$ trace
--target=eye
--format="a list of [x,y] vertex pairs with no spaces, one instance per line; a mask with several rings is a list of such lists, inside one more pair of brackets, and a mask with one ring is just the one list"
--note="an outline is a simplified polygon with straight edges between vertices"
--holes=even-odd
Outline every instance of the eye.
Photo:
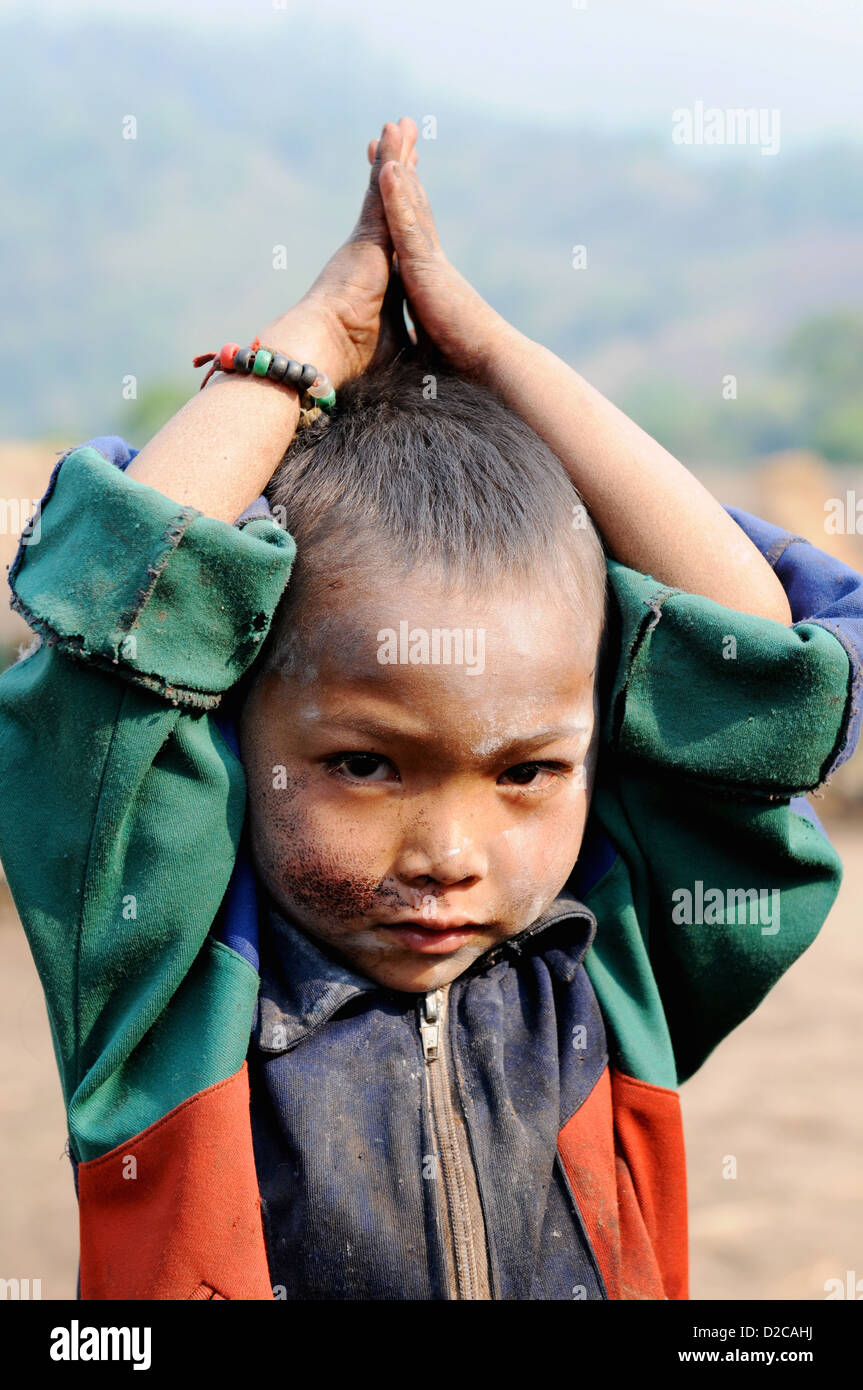
[[333,756],[325,760],[325,765],[331,774],[346,781],[359,784],[368,783],[378,783],[393,779],[398,780],[398,773],[390,761],[382,756],[361,752],[345,752]]
[[568,770],[567,765],[551,762],[525,762],[508,769],[499,780],[504,785],[511,785],[528,788],[532,790],[544,790],[551,785],[554,779],[562,775]]

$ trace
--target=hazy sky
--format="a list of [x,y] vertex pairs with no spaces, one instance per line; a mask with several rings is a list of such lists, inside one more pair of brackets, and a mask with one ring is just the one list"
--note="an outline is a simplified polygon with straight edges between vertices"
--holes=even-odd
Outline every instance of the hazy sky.
[[[275,23],[296,27],[299,56],[307,43],[325,44],[328,25],[357,30],[378,55],[411,74],[422,111],[433,111],[437,94],[494,110],[558,121],[590,121],[601,127],[630,127],[667,132],[671,110],[701,101],[710,106],[780,108],[784,146],[825,134],[863,134],[863,0],[427,0],[283,0],[34,0],[26,0],[26,13],[63,24],[80,14],[137,17],[156,23],[243,29],[265,35]],[[0,11],[15,13],[22,5],[0,0]]]

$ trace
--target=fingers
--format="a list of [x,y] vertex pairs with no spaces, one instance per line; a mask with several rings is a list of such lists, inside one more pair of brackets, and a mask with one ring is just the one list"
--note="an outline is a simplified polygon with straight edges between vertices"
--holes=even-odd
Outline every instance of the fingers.
[[398,123],[402,139],[401,151],[399,157],[401,163],[408,164],[413,156],[414,165],[416,161],[416,151],[415,147],[418,134],[416,123],[409,117],[401,117]]
[[398,123],[386,122],[378,138],[370,141],[366,152],[372,166],[368,186],[363,202],[358,221],[351,236],[351,240],[372,240],[382,246],[391,248],[390,234],[379,189],[380,169],[389,161],[406,162],[411,166],[418,160],[415,145],[418,133],[416,124],[410,117],[402,117]]
[[375,148],[373,159],[373,177],[382,164],[388,160],[400,160],[405,141],[401,123],[385,122],[380,137],[374,142]]
[[402,132],[402,144],[401,161],[408,164],[413,155],[416,163],[416,142],[418,135],[418,130],[415,122],[410,117],[402,117],[399,122]]
[[[402,117],[397,124],[401,134],[401,148],[399,154],[394,157],[410,167],[415,167],[418,160],[418,153],[415,147],[418,134],[416,123],[410,117]],[[367,157],[370,164],[374,163],[380,139],[371,139],[367,147]],[[391,122],[384,126],[385,131]]]
[[439,254],[441,249],[429,201],[418,176],[413,169],[393,160],[384,162],[380,168],[379,187],[387,222],[394,247],[404,271],[409,275],[409,266]]
[[378,186],[380,169],[385,160],[399,159],[404,143],[404,136],[400,125],[388,122],[383,127],[380,137],[368,146],[372,159],[372,167],[368,185],[361,208],[359,218],[352,234],[352,240],[372,240],[383,246],[390,246],[390,237]]
[[[378,144],[378,140],[374,139],[369,142],[367,150],[367,155],[369,163],[373,165]],[[413,149],[407,158],[401,161],[412,168],[416,167],[418,160],[418,153],[416,149]]]

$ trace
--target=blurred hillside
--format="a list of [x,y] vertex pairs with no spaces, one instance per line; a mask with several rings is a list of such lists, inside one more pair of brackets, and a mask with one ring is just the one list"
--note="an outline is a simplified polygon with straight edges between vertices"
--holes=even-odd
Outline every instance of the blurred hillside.
[[[700,150],[584,129],[554,131],[464,115],[441,90],[406,91],[397,52],[388,65],[334,25],[311,44],[289,23],[260,36],[196,36],[128,17],[48,25],[36,16],[0,18],[6,103],[19,134],[2,142],[0,254],[8,270],[0,380],[0,434],[17,438],[78,438],[111,431],[148,437],[197,386],[191,358],[231,337],[248,338],[301,294],[354,221],[366,175],[364,144],[391,115],[434,116],[434,138],[420,140],[421,166],[451,258],[503,314],[568,359],[690,465],[729,463],[787,448],[813,448],[833,461],[863,461],[863,412],[858,389],[863,331],[863,149],[851,144],[783,152],[772,160],[746,149]],[[274,247],[285,247],[285,269],[273,268]],[[38,370],[20,344],[38,344]],[[135,398],[122,395],[128,377],[135,378]]]

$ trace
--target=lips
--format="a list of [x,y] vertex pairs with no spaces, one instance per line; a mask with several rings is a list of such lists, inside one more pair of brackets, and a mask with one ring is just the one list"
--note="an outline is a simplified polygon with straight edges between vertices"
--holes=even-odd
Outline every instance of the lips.
[[450,953],[469,943],[480,932],[487,929],[488,924],[477,923],[461,917],[442,921],[436,920],[433,925],[423,920],[397,921],[377,924],[378,928],[384,931],[399,945],[406,949],[423,954],[445,954]]
[[378,926],[403,928],[413,928],[418,927],[424,930],[442,932],[466,929],[481,930],[490,924],[476,922],[475,920],[460,916],[444,919],[435,916],[432,920],[426,917],[403,919],[377,923]]

